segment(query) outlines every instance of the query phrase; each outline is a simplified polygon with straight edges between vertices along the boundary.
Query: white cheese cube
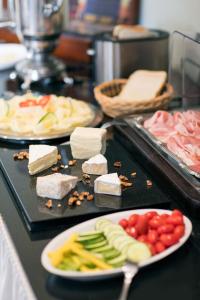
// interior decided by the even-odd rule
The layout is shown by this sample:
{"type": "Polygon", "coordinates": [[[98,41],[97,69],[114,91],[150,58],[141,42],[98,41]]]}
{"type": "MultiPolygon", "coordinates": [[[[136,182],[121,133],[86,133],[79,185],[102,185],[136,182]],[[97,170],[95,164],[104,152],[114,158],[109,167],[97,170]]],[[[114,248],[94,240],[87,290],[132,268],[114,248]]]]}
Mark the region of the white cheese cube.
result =
{"type": "Polygon", "coordinates": [[[106,150],[106,129],[98,128],[93,128],[77,127],[73,132],[70,137],[70,143],[72,154],[72,156],[76,159],[87,159],[92,157],[98,154],[104,154],[106,150]]]}
{"type": "Polygon", "coordinates": [[[107,160],[102,154],[96,154],[98,155],[94,156],[88,160],[83,163],[82,165],[82,169],[83,173],[91,174],[96,175],[103,175],[108,173],[107,160]]]}
{"type": "Polygon", "coordinates": [[[42,145],[30,145],[29,148],[29,158],[28,167],[30,175],[33,175],[42,171],[52,166],[52,165],[57,163],[57,159],[58,151],[56,146],[42,145]]]}
{"type": "Polygon", "coordinates": [[[94,182],[94,192],[97,193],[112,195],[121,196],[121,182],[119,178],[117,173],[113,173],[109,174],[103,175],[97,178],[94,182]]]}
{"type": "Polygon", "coordinates": [[[55,173],[53,174],[37,178],[36,189],[37,195],[41,197],[45,197],[55,199],[61,199],[65,196],[76,186],[78,179],[78,177],[63,174],[59,173],[55,173]]]}

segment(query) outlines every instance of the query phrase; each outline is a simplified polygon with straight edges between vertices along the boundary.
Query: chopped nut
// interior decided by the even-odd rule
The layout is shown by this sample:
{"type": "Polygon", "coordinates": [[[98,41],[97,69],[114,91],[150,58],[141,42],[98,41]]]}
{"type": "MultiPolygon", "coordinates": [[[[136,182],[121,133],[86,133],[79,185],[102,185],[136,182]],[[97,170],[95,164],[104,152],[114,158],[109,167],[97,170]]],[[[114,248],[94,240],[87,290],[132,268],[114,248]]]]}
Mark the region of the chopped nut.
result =
{"type": "Polygon", "coordinates": [[[84,199],[84,196],[83,195],[79,195],[78,199],[81,201],[85,200],[84,199]]]}
{"type": "Polygon", "coordinates": [[[73,197],[79,197],[79,193],[76,191],[73,192],[73,197]]]}
{"type": "Polygon", "coordinates": [[[49,208],[50,210],[52,207],[52,200],[51,199],[47,200],[47,202],[45,203],[45,207],[49,208]]]}
{"type": "Polygon", "coordinates": [[[114,167],[120,168],[122,165],[123,164],[119,161],[115,161],[114,163],[114,167]]]}
{"type": "Polygon", "coordinates": [[[131,187],[133,184],[134,183],[122,181],[121,182],[122,187],[131,187]]]}
{"type": "Polygon", "coordinates": [[[129,180],[126,176],[122,175],[120,175],[119,178],[121,181],[128,181],[129,180]]]}
{"type": "Polygon", "coordinates": [[[86,192],[81,192],[81,195],[83,195],[83,197],[87,197],[89,194],[89,192],[84,191],[86,192]]]}
{"type": "Polygon", "coordinates": [[[82,175],[83,179],[86,179],[84,180],[89,179],[90,179],[90,175],[85,173],[82,175]]]}
{"type": "Polygon", "coordinates": [[[13,156],[14,161],[15,160],[21,160],[28,159],[29,155],[27,151],[22,151],[18,153],[15,153],[13,156]]]}
{"type": "Polygon", "coordinates": [[[62,205],[60,203],[56,206],[60,208],[62,205]]]}
{"type": "Polygon", "coordinates": [[[60,154],[58,154],[57,157],[58,160],[62,160],[60,159],[62,158],[60,154]]]}
{"type": "Polygon", "coordinates": [[[89,201],[92,201],[94,198],[95,197],[91,194],[90,193],[87,197],[88,202],[89,201]]]}
{"type": "Polygon", "coordinates": [[[80,206],[81,205],[81,201],[77,200],[76,203],[77,206],[80,206]]]}
{"type": "Polygon", "coordinates": [[[68,205],[73,205],[77,200],[77,198],[75,197],[70,197],[68,200],[68,205]]]}
{"type": "Polygon", "coordinates": [[[152,183],[153,184],[151,180],[146,180],[147,187],[152,187],[152,183]]]}
{"type": "Polygon", "coordinates": [[[75,160],[69,160],[68,164],[70,165],[68,166],[74,166],[75,165],[77,161],[75,160]]]}
{"type": "Polygon", "coordinates": [[[51,170],[54,172],[58,172],[59,171],[59,167],[57,165],[56,167],[52,167],[51,170]]]}
{"type": "Polygon", "coordinates": [[[136,172],[132,172],[131,175],[131,177],[135,177],[137,173],[136,172]]]}

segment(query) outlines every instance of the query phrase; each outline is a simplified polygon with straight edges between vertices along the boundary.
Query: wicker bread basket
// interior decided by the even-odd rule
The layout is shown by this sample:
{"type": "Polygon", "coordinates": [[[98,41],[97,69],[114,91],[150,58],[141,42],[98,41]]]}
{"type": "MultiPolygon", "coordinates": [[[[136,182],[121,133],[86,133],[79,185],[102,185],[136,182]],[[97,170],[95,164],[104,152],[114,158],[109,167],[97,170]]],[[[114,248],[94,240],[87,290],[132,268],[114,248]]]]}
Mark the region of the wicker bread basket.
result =
{"type": "Polygon", "coordinates": [[[117,96],[127,81],[127,79],[114,79],[114,80],[103,83],[94,88],[95,97],[98,102],[101,106],[105,114],[112,117],[116,117],[129,114],[138,113],[156,110],[156,109],[165,108],[167,104],[171,101],[173,93],[173,88],[170,84],[166,84],[161,94],[157,96],[153,99],[137,101],[125,100],[114,96],[117,96]]]}

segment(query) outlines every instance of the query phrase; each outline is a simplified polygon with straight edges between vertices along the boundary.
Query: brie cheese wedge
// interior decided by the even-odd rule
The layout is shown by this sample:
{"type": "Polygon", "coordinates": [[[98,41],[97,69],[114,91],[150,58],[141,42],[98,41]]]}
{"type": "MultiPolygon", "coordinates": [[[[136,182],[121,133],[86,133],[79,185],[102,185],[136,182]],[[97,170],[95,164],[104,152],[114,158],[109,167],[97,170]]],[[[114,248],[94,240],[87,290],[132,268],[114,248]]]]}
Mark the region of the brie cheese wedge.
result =
{"type": "Polygon", "coordinates": [[[119,178],[117,173],[113,173],[109,174],[103,175],[97,178],[94,182],[94,192],[96,193],[112,195],[121,196],[121,182],[119,178]]]}
{"type": "Polygon", "coordinates": [[[98,155],[94,156],[88,160],[83,163],[82,165],[82,169],[83,173],[91,174],[96,175],[103,175],[108,173],[107,160],[102,154],[96,154],[98,155]]]}
{"type": "Polygon", "coordinates": [[[39,177],[37,178],[36,189],[37,195],[41,197],[45,197],[55,199],[61,199],[67,195],[76,185],[78,181],[78,177],[74,176],[67,175],[59,173],[55,173],[50,175],[39,177]]]}
{"type": "Polygon", "coordinates": [[[42,145],[30,145],[29,148],[29,159],[28,166],[29,174],[32,175],[33,175],[46,169],[57,163],[57,159],[58,151],[56,146],[42,145]]]}
{"type": "Polygon", "coordinates": [[[106,129],[98,128],[77,127],[73,132],[70,137],[70,143],[72,154],[72,156],[76,159],[88,159],[98,154],[104,154],[106,150],[106,129]]]}

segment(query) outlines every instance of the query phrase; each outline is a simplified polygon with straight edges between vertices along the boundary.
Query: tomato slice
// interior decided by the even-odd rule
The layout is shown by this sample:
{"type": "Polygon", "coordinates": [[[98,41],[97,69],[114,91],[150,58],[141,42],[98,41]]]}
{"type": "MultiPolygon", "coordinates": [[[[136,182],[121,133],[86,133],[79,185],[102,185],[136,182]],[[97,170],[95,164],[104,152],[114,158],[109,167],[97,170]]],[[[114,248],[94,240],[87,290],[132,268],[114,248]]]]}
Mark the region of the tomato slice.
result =
{"type": "Polygon", "coordinates": [[[37,101],[34,99],[27,99],[27,100],[20,102],[19,105],[21,107],[27,107],[36,106],[37,105],[37,101]]]}
{"type": "Polygon", "coordinates": [[[42,96],[42,98],[38,101],[38,105],[43,106],[47,105],[47,104],[49,101],[51,97],[51,95],[44,95],[46,96],[42,96]]]}

